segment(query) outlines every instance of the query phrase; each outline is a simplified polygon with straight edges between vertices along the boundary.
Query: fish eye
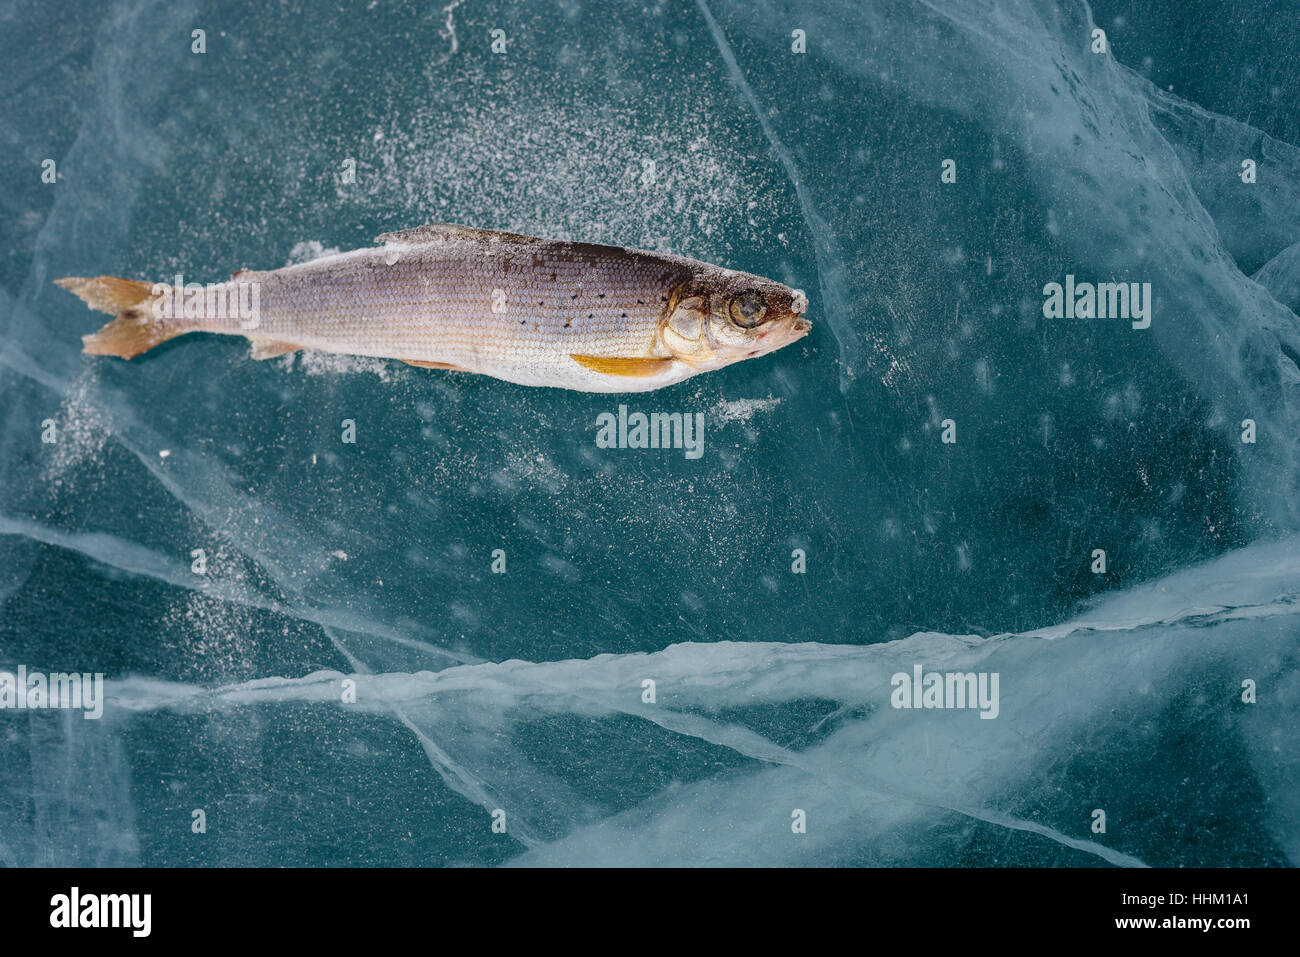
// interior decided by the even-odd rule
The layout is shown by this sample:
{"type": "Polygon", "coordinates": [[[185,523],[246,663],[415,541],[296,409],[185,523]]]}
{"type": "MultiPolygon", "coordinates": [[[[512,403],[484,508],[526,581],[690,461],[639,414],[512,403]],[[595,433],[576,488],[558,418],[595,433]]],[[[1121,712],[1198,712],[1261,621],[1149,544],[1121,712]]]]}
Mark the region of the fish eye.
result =
{"type": "Polygon", "coordinates": [[[739,327],[748,329],[756,327],[763,322],[767,309],[765,302],[761,294],[755,291],[748,291],[740,294],[733,299],[730,304],[730,312],[732,321],[739,327]]]}

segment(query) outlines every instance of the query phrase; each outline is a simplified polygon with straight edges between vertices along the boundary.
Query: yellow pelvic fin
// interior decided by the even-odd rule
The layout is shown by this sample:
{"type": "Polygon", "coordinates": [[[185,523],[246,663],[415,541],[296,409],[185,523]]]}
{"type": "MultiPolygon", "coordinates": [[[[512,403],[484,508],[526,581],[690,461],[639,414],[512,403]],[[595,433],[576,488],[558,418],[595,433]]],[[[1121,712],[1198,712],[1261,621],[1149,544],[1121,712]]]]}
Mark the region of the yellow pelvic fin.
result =
{"type": "Polygon", "coordinates": [[[672,362],[673,358],[601,357],[587,355],[571,354],[571,358],[584,367],[603,374],[627,377],[649,377],[666,370],[672,362]]]}

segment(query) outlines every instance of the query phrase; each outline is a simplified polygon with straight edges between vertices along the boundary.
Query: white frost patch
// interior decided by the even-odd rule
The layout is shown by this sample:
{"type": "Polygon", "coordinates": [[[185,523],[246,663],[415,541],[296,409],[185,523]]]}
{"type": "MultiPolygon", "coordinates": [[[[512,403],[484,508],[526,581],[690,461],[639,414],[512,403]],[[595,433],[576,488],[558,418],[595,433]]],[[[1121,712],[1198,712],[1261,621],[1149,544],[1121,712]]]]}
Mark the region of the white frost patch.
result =
{"type": "Polygon", "coordinates": [[[552,462],[549,456],[541,452],[520,453],[509,454],[503,476],[512,485],[517,482],[522,482],[533,488],[539,487],[552,494],[558,494],[566,484],[568,476],[552,462]]]}
{"type": "MultiPolygon", "coordinates": [[[[180,667],[183,676],[200,680],[209,680],[248,673],[255,658],[254,628],[258,613],[253,605],[227,600],[222,596],[193,591],[173,595],[160,622],[167,636],[167,644],[183,650],[180,667]]],[[[207,567],[203,577],[220,584],[223,589],[250,592],[247,572],[241,552],[223,542],[202,541],[196,538],[206,555],[207,567]]]]}
{"type": "Polygon", "coordinates": [[[733,422],[748,423],[753,416],[760,412],[769,412],[779,406],[783,400],[778,398],[769,398],[765,399],[721,400],[713,410],[715,416],[719,422],[724,424],[733,422]]]}
{"type": "Polygon", "coordinates": [[[286,371],[292,370],[296,364],[301,371],[312,376],[352,374],[373,374],[383,382],[390,382],[393,377],[393,370],[389,360],[370,357],[346,355],[310,350],[303,350],[296,353],[290,353],[281,360],[281,367],[286,371]]]}
{"type": "Polygon", "coordinates": [[[337,255],[341,252],[338,247],[326,247],[320,242],[316,240],[302,241],[295,244],[290,251],[288,260],[285,265],[295,265],[313,261],[326,256],[337,255]]]}
{"type": "Polygon", "coordinates": [[[774,189],[766,165],[747,164],[728,146],[735,133],[705,119],[715,114],[703,103],[691,103],[697,122],[679,128],[646,128],[637,111],[592,103],[531,103],[514,88],[485,93],[481,104],[457,103],[455,110],[435,106],[417,116],[384,118],[386,135],[368,160],[376,171],[346,188],[352,202],[361,195],[376,206],[396,205],[413,211],[411,224],[448,218],[449,211],[481,211],[468,225],[505,229],[551,238],[627,244],[721,258],[728,247],[766,244],[764,229],[783,210],[779,187],[774,189]],[[743,197],[761,195],[760,207],[746,220],[743,197]]]}
{"type": "Polygon", "coordinates": [[[67,472],[84,461],[98,457],[110,434],[110,423],[91,394],[95,391],[96,375],[93,370],[89,370],[69,386],[58,414],[53,417],[57,431],[56,442],[50,448],[42,476],[43,481],[59,484],[67,472]]]}

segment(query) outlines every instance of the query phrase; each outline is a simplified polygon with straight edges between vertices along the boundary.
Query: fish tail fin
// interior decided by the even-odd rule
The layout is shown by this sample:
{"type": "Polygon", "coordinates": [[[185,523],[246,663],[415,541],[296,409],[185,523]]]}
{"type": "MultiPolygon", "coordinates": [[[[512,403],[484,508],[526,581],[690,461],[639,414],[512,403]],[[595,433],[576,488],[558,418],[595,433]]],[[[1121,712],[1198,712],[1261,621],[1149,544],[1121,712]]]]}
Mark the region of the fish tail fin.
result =
{"type": "Polygon", "coordinates": [[[183,333],[191,330],[155,316],[151,301],[155,298],[152,283],[109,276],[93,278],[72,277],[55,280],[55,284],[77,295],[91,308],[117,316],[94,334],[82,337],[85,353],[131,358],[183,333]]]}

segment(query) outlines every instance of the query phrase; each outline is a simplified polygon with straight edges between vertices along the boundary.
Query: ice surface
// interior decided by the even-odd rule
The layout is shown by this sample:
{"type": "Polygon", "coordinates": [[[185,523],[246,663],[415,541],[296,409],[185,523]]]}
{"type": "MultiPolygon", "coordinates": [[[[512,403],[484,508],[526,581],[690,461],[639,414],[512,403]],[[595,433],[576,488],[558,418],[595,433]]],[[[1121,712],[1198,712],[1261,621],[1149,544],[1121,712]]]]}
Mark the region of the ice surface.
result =
{"type": "Polygon", "coordinates": [[[1115,52],[1091,53],[1089,8],[1044,0],[653,5],[643,8],[465,2],[450,7],[304,8],[292,17],[229,5],[208,13],[208,54],[189,53],[190,13],[134,3],[53,23],[31,3],[0,45],[20,70],[1,93],[0,133],[29,164],[0,199],[13,226],[0,267],[0,667],[105,672],[110,694],[102,722],[66,713],[0,713],[0,862],[20,864],[537,864],[570,863],[1267,865],[1299,862],[1297,622],[1300,564],[1297,266],[1300,151],[1156,87],[1115,52]],[[798,346],[628,402],[643,410],[705,413],[704,458],[596,449],[594,419],[621,401],[314,354],[255,364],[232,339],[185,336],[130,364],[81,356],[79,337],[99,321],[49,280],[94,273],[213,281],[240,267],[272,268],[429,220],[671,249],[773,277],[809,292],[814,333],[798,346]],[[1041,288],[1066,276],[1153,283],[1156,310],[1148,331],[1114,320],[1045,321],[1041,288]],[[914,669],[999,674],[999,713],[892,708],[891,678],[914,669]],[[38,181],[45,156],[58,159],[58,185],[38,181]],[[1257,184],[1236,176],[1244,157],[1259,161],[1257,184]],[[957,160],[957,183],[939,183],[942,159],[957,160]],[[793,29],[807,31],[808,54],[789,52],[793,29]],[[510,38],[504,56],[487,49],[494,28],[510,38]],[[943,419],[957,422],[957,445],[939,442],[943,419]],[[342,420],[357,422],[357,444],[340,442],[342,420]]]}

